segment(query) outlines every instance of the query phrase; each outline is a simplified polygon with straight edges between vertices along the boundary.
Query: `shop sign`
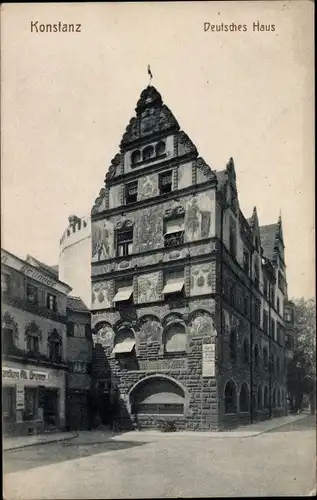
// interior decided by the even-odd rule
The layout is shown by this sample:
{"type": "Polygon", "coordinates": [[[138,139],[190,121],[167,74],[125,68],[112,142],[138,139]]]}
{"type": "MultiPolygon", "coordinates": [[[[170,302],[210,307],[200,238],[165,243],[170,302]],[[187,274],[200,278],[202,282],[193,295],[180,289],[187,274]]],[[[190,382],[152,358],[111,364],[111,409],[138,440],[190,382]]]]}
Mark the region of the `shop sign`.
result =
{"type": "Polygon", "coordinates": [[[214,377],[215,375],[215,345],[213,344],[203,344],[203,377],[214,377]]]}
{"type": "Polygon", "coordinates": [[[23,410],[24,408],[24,387],[17,387],[16,390],[16,410],[23,410]]]}
{"type": "Polygon", "coordinates": [[[49,375],[47,372],[43,372],[31,370],[16,369],[14,368],[2,367],[2,378],[5,380],[13,380],[42,381],[46,381],[49,379],[49,375]]]}

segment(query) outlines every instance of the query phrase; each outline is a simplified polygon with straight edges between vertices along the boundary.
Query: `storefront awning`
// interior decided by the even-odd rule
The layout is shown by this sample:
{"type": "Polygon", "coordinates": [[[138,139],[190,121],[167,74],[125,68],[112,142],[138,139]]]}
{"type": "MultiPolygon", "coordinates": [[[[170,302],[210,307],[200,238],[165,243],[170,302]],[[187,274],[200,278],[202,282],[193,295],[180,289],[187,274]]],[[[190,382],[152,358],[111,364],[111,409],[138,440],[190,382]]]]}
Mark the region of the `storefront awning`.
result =
{"type": "Polygon", "coordinates": [[[135,340],[129,339],[117,344],[114,348],[112,352],[115,354],[124,353],[130,353],[133,349],[135,345],[135,340]]]}
{"type": "Polygon", "coordinates": [[[120,288],[114,298],[113,301],[114,302],[124,301],[129,300],[133,292],[133,287],[131,286],[129,287],[120,288]]]}
{"type": "Polygon", "coordinates": [[[182,219],[177,219],[175,220],[171,220],[166,222],[166,225],[165,234],[169,234],[181,231],[185,230],[184,229],[184,220],[182,219]]]}
{"type": "Polygon", "coordinates": [[[177,281],[179,282],[175,282],[167,283],[164,288],[162,293],[165,294],[178,292],[182,291],[184,285],[184,281],[177,281]]]}

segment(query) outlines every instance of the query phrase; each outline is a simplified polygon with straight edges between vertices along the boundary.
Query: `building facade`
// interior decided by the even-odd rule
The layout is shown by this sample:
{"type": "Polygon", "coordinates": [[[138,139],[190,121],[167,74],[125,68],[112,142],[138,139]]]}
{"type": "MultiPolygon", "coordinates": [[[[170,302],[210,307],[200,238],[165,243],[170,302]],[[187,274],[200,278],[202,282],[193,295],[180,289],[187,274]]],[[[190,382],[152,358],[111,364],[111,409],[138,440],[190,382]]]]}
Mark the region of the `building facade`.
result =
{"type": "Polygon", "coordinates": [[[65,395],[67,366],[66,357],[66,297],[71,288],[59,280],[56,274],[51,269],[30,256],[24,261],[4,250],[1,251],[2,329],[2,385],[4,434],[25,434],[65,428],[65,395]]]}
{"type": "Polygon", "coordinates": [[[136,418],[142,427],[153,427],[159,419],[173,420],[178,429],[217,430],[285,414],[286,408],[286,374],[284,332],[284,304],[287,288],[282,222],[260,227],[256,207],[250,219],[246,219],[239,206],[234,162],[231,157],[224,170],[214,171],[206,163],[153,86],[149,86],[142,92],[136,107],[136,114],[131,120],[122,138],[119,152],[112,161],[105,179],[105,186],[100,192],[91,213],[92,251],[92,320],[94,345],[92,373],[95,387],[116,386],[121,393],[121,425],[131,426],[136,418]]]}
{"type": "Polygon", "coordinates": [[[79,297],[68,296],[67,301],[67,355],[68,367],[66,397],[66,425],[69,430],[82,430],[89,429],[91,425],[91,417],[90,412],[91,400],[91,371],[92,349],[91,322],[91,318],[90,311],[79,297]]]}

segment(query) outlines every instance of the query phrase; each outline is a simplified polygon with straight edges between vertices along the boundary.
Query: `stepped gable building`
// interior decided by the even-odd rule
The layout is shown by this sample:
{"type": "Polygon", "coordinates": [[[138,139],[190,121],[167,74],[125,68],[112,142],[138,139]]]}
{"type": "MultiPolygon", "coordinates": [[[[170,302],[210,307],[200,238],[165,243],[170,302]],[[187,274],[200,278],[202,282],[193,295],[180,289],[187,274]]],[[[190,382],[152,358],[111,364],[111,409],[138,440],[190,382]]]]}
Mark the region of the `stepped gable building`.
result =
{"type": "Polygon", "coordinates": [[[30,256],[23,260],[6,251],[1,249],[2,326],[1,330],[2,344],[2,381],[3,425],[5,434],[25,434],[65,428],[65,399],[67,366],[66,329],[66,302],[70,287],[59,280],[56,273],[49,267],[30,256]]]}
{"type": "Polygon", "coordinates": [[[251,219],[246,219],[240,210],[234,161],[230,158],[224,170],[217,172],[206,163],[153,86],[149,86],[142,92],[136,107],[136,115],[131,120],[122,138],[119,151],[112,161],[105,179],[105,184],[94,204],[91,214],[92,248],[92,323],[95,348],[92,372],[95,387],[105,387],[109,382],[119,388],[121,401],[121,425],[131,426],[136,414],[140,427],[154,427],[158,418],[175,420],[176,429],[217,430],[285,414],[286,398],[284,327],[284,305],[287,295],[287,287],[282,224],[281,217],[276,224],[260,227],[255,207],[251,219]]]}

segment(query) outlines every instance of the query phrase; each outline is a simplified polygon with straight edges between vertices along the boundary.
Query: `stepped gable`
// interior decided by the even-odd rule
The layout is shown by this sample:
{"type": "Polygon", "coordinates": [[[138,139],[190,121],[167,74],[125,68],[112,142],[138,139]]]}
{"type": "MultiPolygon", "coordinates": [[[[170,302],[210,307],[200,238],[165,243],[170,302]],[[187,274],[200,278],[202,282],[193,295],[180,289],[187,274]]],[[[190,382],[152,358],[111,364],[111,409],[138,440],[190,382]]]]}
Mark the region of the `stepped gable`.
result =
{"type": "Polygon", "coordinates": [[[160,135],[163,133],[169,133],[180,129],[178,122],[168,107],[163,103],[161,95],[156,89],[156,88],[150,85],[143,90],[135,108],[136,116],[131,119],[122,138],[120,146],[121,150],[127,149],[135,143],[142,139],[151,135],[160,135]]]}

